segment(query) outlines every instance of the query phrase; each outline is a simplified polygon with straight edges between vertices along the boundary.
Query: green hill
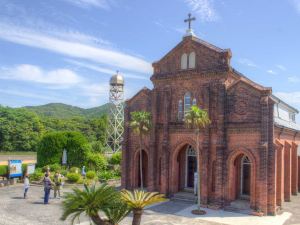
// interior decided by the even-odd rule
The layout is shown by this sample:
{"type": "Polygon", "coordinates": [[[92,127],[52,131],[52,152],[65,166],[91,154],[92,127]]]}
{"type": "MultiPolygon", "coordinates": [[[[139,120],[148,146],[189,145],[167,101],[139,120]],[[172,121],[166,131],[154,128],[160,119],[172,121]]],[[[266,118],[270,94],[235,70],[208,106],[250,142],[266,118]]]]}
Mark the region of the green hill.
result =
{"type": "Polygon", "coordinates": [[[49,104],[38,106],[27,106],[23,108],[25,108],[36,113],[40,116],[45,117],[50,117],[62,119],[72,118],[76,117],[93,118],[97,118],[102,116],[103,115],[108,113],[109,107],[109,103],[102,105],[102,106],[86,109],[78,107],[60,103],[49,103],[49,104]]]}

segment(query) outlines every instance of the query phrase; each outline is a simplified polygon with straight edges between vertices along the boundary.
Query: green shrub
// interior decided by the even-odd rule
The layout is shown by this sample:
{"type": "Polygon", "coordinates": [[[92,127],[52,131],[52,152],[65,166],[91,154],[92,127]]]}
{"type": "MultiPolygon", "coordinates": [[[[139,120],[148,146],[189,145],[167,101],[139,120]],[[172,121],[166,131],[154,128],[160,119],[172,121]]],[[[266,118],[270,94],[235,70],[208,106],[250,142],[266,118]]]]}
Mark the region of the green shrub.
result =
{"type": "Polygon", "coordinates": [[[64,133],[65,132],[51,132],[43,136],[39,144],[37,154],[37,159],[38,163],[40,166],[44,166],[53,164],[58,163],[61,161],[62,156],[62,152],[65,147],[67,144],[67,138],[64,133]]]}
{"type": "Polygon", "coordinates": [[[95,179],[96,175],[96,172],[94,171],[88,171],[86,174],[86,178],[89,179],[95,179]]]}
{"type": "Polygon", "coordinates": [[[121,151],[117,151],[119,152],[116,152],[112,155],[110,159],[110,163],[113,165],[120,165],[121,163],[122,156],[122,152],[121,151]]]}
{"type": "Polygon", "coordinates": [[[71,183],[75,183],[79,181],[81,177],[80,174],[74,173],[68,173],[67,176],[68,181],[71,183]]]}
{"type": "Polygon", "coordinates": [[[81,172],[79,168],[77,167],[71,167],[69,171],[71,173],[80,173],[81,172]]]}
{"type": "Polygon", "coordinates": [[[51,164],[53,165],[49,165],[50,169],[50,171],[54,172],[58,172],[61,171],[61,165],[59,164],[51,164]]]}
{"type": "Polygon", "coordinates": [[[86,163],[87,168],[88,168],[95,171],[99,171],[106,170],[108,163],[108,162],[105,156],[99,153],[94,153],[90,152],[88,155],[87,160],[87,165],[86,163]]]}
{"type": "Polygon", "coordinates": [[[118,179],[120,178],[116,172],[109,170],[104,170],[106,171],[102,171],[98,173],[98,176],[99,180],[106,180],[104,181],[111,179],[118,179]]]}
{"type": "Polygon", "coordinates": [[[60,171],[61,175],[66,176],[68,172],[68,171],[63,169],[63,170],[60,171]]]}
{"type": "Polygon", "coordinates": [[[6,165],[0,165],[0,176],[7,176],[8,174],[8,166],[6,165]]]}
{"type": "Polygon", "coordinates": [[[48,171],[47,170],[49,166],[50,172],[56,172],[61,170],[61,166],[59,164],[55,163],[56,164],[47,165],[43,167],[42,166],[42,171],[44,172],[48,171]]]}
{"type": "Polygon", "coordinates": [[[105,147],[103,147],[102,142],[98,141],[95,141],[91,143],[92,151],[98,153],[103,154],[105,151],[105,147]]]}
{"type": "Polygon", "coordinates": [[[37,169],[34,173],[29,176],[30,181],[38,181],[42,180],[43,176],[44,178],[44,173],[38,170],[37,169]]]}
{"type": "Polygon", "coordinates": [[[67,149],[67,160],[68,166],[75,166],[80,167],[84,165],[86,161],[88,153],[91,149],[90,145],[89,145],[87,140],[81,133],[77,132],[71,132],[54,132],[48,133],[44,135],[39,144],[37,154],[37,158],[39,166],[42,166],[56,164],[60,164],[62,157],[63,149],[67,149]]]}
{"type": "Polygon", "coordinates": [[[27,171],[27,164],[22,164],[22,173],[24,176],[27,171]]]}
{"type": "Polygon", "coordinates": [[[43,173],[42,168],[37,168],[36,167],[35,172],[39,172],[42,173],[42,171],[43,173]]]}

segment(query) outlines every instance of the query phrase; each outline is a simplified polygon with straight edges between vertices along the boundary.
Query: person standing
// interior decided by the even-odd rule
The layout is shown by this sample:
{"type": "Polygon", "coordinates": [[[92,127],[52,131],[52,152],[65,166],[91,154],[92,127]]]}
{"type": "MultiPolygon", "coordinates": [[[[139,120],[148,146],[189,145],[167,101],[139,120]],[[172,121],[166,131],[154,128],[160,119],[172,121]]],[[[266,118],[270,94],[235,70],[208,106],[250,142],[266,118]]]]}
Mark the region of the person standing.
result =
{"type": "Polygon", "coordinates": [[[27,193],[30,186],[30,183],[28,174],[25,174],[24,181],[24,199],[28,198],[27,197],[27,193]]]}
{"type": "Polygon", "coordinates": [[[61,195],[60,189],[61,191],[62,179],[61,175],[57,172],[56,172],[54,176],[54,197],[55,199],[58,195],[59,200],[61,195]]]}
{"type": "Polygon", "coordinates": [[[48,204],[49,203],[49,199],[50,193],[52,186],[52,182],[49,176],[49,173],[46,173],[44,179],[43,178],[44,188],[44,204],[48,204]]]}

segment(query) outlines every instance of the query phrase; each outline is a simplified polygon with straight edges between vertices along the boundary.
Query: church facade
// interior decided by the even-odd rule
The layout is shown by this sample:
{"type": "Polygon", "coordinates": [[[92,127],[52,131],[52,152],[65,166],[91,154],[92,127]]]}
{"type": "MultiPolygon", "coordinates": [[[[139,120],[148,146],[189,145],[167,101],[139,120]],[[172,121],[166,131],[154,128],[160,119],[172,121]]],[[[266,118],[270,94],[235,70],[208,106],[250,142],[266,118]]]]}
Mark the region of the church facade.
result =
{"type": "Polygon", "coordinates": [[[139,167],[139,143],[138,138],[131,130],[129,124],[131,111],[147,111],[151,113],[152,127],[149,134],[143,141],[143,180],[148,191],[158,191],[170,197],[178,192],[193,188],[198,157],[200,162],[201,204],[205,206],[225,207],[238,199],[249,201],[250,207],[254,210],[273,215],[283,206],[284,201],[290,201],[291,195],[296,195],[300,189],[300,174],[298,146],[300,142],[300,127],[295,121],[295,115],[299,112],[273,95],[271,88],[264,87],[252,81],[233,68],[230,63],[232,55],[230,49],[221,49],[198,38],[191,33],[185,36],[181,42],[161,59],[153,64],[153,74],[151,78],[153,89],[144,88],[126,102],[125,113],[125,126],[123,142],[122,177],[122,187],[129,189],[138,188],[140,184],[139,167]],[[193,104],[207,110],[212,123],[200,131],[200,149],[196,151],[196,140],[195,133],[184,125],[184,116],[193,104]]]}

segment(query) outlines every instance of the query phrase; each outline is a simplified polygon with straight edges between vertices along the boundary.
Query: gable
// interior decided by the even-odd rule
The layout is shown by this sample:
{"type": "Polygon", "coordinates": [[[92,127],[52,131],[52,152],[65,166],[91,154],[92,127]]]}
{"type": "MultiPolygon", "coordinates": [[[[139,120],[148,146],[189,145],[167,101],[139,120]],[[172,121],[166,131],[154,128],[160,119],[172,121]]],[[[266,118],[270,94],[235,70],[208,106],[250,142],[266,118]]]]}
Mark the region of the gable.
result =
{"type": "Polygon", "coordinates": [[[240,122],[244,122],[257,123],[261,121],[261,100],[262,92],[255,87],[243,81],[239,81],[229,89],[227,91],[227,100],[228,118],[228,122],[234,122],[232,123],[240,122]]]}
{"type": "Polygon", "coordinates": [[[153,63],[154,71],[154,76],[159,76],[160,74],[164,74],[177,73],[194,70],[198,72],[226,71],[230,68],[230,64],[229,66],[231,55],[230,50],[224,50],[216,47],[195,37],[190,36],[184,38],[181,42],[161,59],[157,62],[153,63]],[[181,60],[187,60],[186,62],[181,60]]]}
{"type": "Polygon", "coordinates": [[[145,87],[142,89],[135,95],[130,99],[126,101],[126,106],[129,110],[130,111],[149,111],[150,109],[151,90],[149,90],[149,89],[145,87]]]}

